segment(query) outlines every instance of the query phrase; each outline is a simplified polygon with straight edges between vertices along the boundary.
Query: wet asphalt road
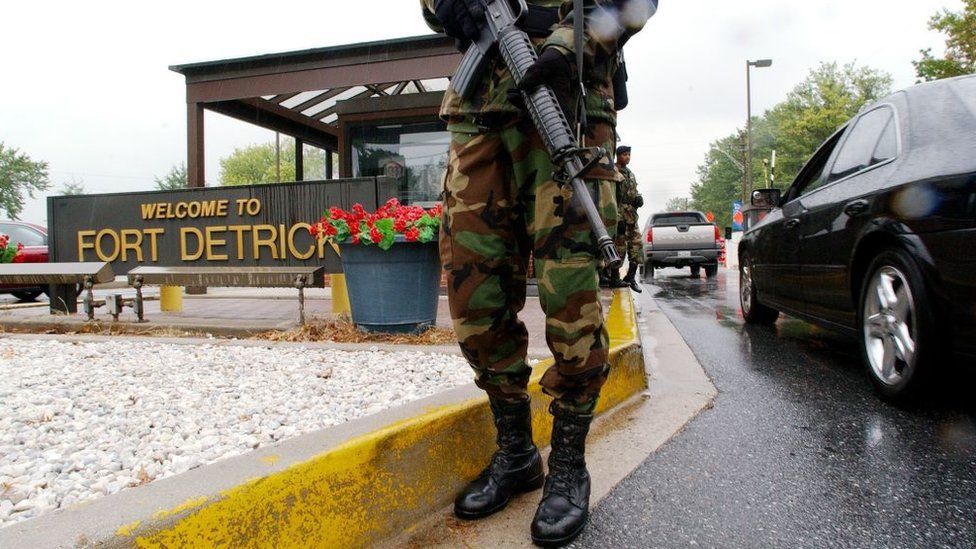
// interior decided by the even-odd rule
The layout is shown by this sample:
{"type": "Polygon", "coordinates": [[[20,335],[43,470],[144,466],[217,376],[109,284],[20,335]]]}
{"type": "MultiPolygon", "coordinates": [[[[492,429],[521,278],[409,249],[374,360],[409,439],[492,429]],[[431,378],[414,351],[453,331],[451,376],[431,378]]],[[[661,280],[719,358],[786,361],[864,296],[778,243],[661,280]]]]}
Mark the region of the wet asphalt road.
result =
{"type": "Polygon", "coordinates": [[[594,510],[589,528],[573,547],[909,547],[913,548],[976,547],[976,369],[955,368],[930,403],[904,411],[881,402],[875,395],[857,357],[856,343],[791,318],[781,318],[774,328],[745,327],[738,312],[736,273],[723,270],[716,279],[691,279],[686,272],[670,269],[659,272],[654,285],[645,285],[644,300],[651,293],[694,352],[720,392],[713,405],[625,480],[594,510]]]}

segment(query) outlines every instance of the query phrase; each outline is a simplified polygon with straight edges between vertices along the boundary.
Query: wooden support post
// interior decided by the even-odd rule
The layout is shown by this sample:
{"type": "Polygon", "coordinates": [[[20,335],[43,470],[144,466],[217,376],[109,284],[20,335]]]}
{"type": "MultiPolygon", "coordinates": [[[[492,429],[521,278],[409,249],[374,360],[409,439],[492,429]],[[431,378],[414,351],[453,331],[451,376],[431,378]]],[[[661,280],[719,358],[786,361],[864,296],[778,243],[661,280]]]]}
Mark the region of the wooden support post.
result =
{"type": "Polygon", "coordinates": [[[295,137],[295,157],[296,177],[296,181],[300,182],[305,180],[304,173],[304,143],[302,139],[295,137]]]}

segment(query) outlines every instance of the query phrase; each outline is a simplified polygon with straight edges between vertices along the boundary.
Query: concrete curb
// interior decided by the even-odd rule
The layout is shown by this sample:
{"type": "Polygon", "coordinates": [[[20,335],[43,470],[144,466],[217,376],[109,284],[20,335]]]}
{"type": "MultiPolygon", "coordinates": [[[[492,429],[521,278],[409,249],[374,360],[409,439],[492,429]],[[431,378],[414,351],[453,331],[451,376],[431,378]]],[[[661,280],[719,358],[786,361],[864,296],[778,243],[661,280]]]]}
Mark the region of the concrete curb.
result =
{"type": "MultiPolygon", "coordinates": [[[[479,472],[494,450],[492,418],[484,395],[472,385],[453,390],[382,413],[288,441],[82,505],[0,529],[0,547],[86,547],[289,546],[346,547],[369,545],[399,534],[448,504],[463,484],[479,472]]],[[[612,342],[610,378],[604,388],[597,413],[604,413],[646,389],[647,383],[633,305],[629,292],[615,292],[608,319],[612,342]]],[[[531,385],[534,430],[539,446],[547,446],[552,423],[538,381],[549,361],[538,364],[531,385]]]]}

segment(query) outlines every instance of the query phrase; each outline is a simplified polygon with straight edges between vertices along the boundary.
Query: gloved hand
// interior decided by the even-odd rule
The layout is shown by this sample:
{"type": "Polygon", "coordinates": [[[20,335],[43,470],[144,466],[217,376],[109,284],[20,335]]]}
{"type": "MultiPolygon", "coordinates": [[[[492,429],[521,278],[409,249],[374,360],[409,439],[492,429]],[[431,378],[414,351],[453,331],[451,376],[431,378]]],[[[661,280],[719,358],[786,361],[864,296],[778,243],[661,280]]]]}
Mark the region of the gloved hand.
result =
{"type": "Polygon", "coordinates": [[[510,94],[509,99],[516,105],[523,106],[521,95],[517,92],[525,92],[530,93],[542,85],[548,85],[554,92],[559,103],[568,119],[572,120],[576,114],[575,104],[573,106],[574,65],[569,56],[556,47],[545,48],[538,59],[527,71],[525,77],[518,87],[518,91],[513,90],[514,94],[510,94]]]}
{"type": "Polygon", "coordinates": [[[644,200],[642,196],[641,195],[637,195],[636,199],[634,200],[634,204],[633,204],[635,208],[640,208],[644,206],[644,200]]]}
{"type": "Polygon", "coordinates": [[[485,5],[484,0],[435,0],[434,4],[435,16],[444,28],[445,34],[457,40],[466,47],[480,38],[480,29],[485,19],[485,5]]]}

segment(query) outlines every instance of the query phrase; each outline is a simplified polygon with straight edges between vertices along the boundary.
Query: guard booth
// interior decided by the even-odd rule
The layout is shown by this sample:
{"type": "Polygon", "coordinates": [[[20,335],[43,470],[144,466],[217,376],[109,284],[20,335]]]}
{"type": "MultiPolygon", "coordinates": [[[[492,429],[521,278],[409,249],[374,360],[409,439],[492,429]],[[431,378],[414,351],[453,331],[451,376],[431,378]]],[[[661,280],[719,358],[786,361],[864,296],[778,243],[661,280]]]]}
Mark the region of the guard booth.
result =
{"type": "Polygon", "coordinates": [[[169,67],[186,78],[188,175],[189,187],[205,187],[205,113],[215,112],[295,138],[297,181],[305,180],[304,152],[309,146],[325,150],[325,178],[386,176],[398,181],[398,198],[404,202],[428,206],[438,200],[443,173],[446,169],[449,137],[444,123],[437,116],[442,97],[461,58],[452,41],[441,34],[181,65],[169,67]]]}

